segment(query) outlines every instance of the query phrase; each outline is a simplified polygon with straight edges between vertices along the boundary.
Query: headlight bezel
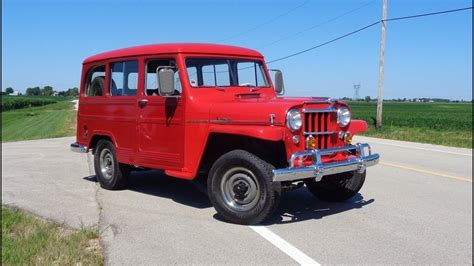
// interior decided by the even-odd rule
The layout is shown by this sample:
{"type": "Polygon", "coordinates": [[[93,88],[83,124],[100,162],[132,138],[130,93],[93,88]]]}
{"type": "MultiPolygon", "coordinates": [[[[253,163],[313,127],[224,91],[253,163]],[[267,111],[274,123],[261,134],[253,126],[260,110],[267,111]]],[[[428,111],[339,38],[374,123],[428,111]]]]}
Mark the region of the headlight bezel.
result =
{"type": "Polygon", "coordinates": [[[293,132],[300,130],[302,127],[302,116],[301,112],[294,108],[289,110],[288,111],[286,115],[286,125],[289,130],[293,132]]]}
{"type": "Polygon", "coordinates": [[[337,108],[337,122],[340,127],[347,127],[351,121],[351,112],[349,108],[345,106],[341,106],[337,108]]]}

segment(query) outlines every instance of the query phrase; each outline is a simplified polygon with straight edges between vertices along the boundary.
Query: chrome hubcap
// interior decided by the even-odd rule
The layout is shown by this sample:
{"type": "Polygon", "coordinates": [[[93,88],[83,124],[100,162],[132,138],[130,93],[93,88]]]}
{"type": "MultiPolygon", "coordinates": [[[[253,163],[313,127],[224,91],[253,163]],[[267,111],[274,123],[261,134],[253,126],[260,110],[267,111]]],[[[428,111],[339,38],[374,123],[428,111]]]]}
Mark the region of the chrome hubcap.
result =
{"type": "Polygon", "coordinates": [[[221,194],[224,201],[227,206],[231,209],[237,211],[246,211],[252,208],[257,204],[260,197],[261,192],[256,178],[252,172],[247,169],[241,167],[237,167],[229,170],[225,173],[222,179],[221,184],[221,194]]]}
{"type": "Polygon", "coordinates": [[[99,155],[100,169],[103,177],[108,180],[112,178],[114,173],[114,159],[112,153],[109,149],[105,148],[104,148],[99,155]]]}

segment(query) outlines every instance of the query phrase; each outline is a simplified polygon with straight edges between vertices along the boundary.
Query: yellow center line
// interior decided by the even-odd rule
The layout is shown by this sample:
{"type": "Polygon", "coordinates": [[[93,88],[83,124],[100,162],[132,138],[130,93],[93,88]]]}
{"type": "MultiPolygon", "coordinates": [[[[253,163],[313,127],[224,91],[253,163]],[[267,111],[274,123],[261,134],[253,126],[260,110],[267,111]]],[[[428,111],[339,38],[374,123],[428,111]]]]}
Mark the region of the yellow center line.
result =
{"type": "Polygon", "coordinates": [[[398,164],[384,161],[380,161],[380,164],[392,167],[404,169],[427,174],[437,176],[449,178],[463,181],[472,183],[472,179],[464,177],[451,175],[443,173],[435,172],[429,170],[417,168],[412,167],[398,164]]]}

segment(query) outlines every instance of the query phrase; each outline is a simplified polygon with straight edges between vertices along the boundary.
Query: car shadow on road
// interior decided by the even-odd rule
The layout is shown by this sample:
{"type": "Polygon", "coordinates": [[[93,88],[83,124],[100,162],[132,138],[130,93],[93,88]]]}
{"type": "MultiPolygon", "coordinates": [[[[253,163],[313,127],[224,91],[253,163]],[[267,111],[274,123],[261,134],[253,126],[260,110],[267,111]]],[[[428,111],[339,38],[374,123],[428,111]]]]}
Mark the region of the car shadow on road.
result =
{"type": "MultiPolygon", "coordinates": [[[[283,194],[281,198],[279,206],[271,217],[264,221],[261,225],[283,224],[292,223],[323,218],[327,216],[333,215],[344,212],[362,208],[367,205],[373,203],[375,199],[365,200],[362,195],[358,193],[350,199],[344,202],[328,202],[322,201],[314,197],[307,189],[303,187],[283,194]]],[[[213,217],[220,221],[224,221],[220,215],[216,213],[213,217]]]]}
{"type": "Polygon", "coordinates": [[[362,208],[369,204],[374,203],[374,199],[365,200],[363,196],[359,193],[354,196],[350,199],[344,202],[328,202],[322,201],[316,198],[305,188],[301,188],[296,190],[283,194],[279,206],[272,217],[266,220],[263,225],[292,223],[322,218],[340,213],[362,208]]]}
{"type": "MultiPolygon", "coordinates": [[[[126,190],[128,190],[153,196],[168,198],[178,203],[200,209],[211,208],[212,206],[205,192],[205,188],[199,181],[192,182],[167,176],[161,171],[153,170],[147,170],[145,171],[134,171],[131,173],[129,185],[126,190]]],[[[96,175],[85,177],[83,179],[93,182],[97,182],[96,175]]]]}
{"type": "MultiPolygon", "coordinates": [[[[279,206],[273,215],[262,224],[265,225],[292,223],[315,219],[320,219],[332,215],[356,209],[359,209],[374,202],[374,199],[365,200],[360,193],[345,202],[325,202],[317,199],[304,187],[283,194],[279,206]]],[[[212,208],[212,206],[207,196],[205,184],[201,180],[193,181],[182,180],[172,177],[166,176],[162,171],[150,170],[145,171],[136,171],[132,172],[129,185],[128,190],[153,196],[169,198],[175,202],[200,209],[212,208]]],[[[96,176],[88,176],[83,179],[93,182],[97,182],[96,176]]],[[[213,217],[218,220],[223,221],[222,217],[216,213],[213,217]]]]}

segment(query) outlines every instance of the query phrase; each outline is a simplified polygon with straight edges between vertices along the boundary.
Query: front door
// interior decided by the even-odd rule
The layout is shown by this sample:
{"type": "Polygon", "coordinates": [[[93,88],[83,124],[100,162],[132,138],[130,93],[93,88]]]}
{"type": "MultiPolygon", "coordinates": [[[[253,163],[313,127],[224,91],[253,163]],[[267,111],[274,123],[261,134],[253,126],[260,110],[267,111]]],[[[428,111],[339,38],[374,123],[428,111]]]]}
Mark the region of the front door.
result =
{"type": "Polygon", "coordinates": [[[174,57],[165,57],[161,58],[149,58],[144,61],[144,87],[143,94],[138,97],[137,102],[139,109],[137,122],[138,122],[138,155],[136,161],[138,165],[154,168],[176,170],[180,169],[183,165],[184,117],[184,109],[183,98],[181,97],[182,89],[177,66],[175,76],[175,92],[173,96],[169,97],[163,97],[159,95],[159,91],[157,79],[156,69],[161,66],[176,66],[176,61],[174,57]]]}

